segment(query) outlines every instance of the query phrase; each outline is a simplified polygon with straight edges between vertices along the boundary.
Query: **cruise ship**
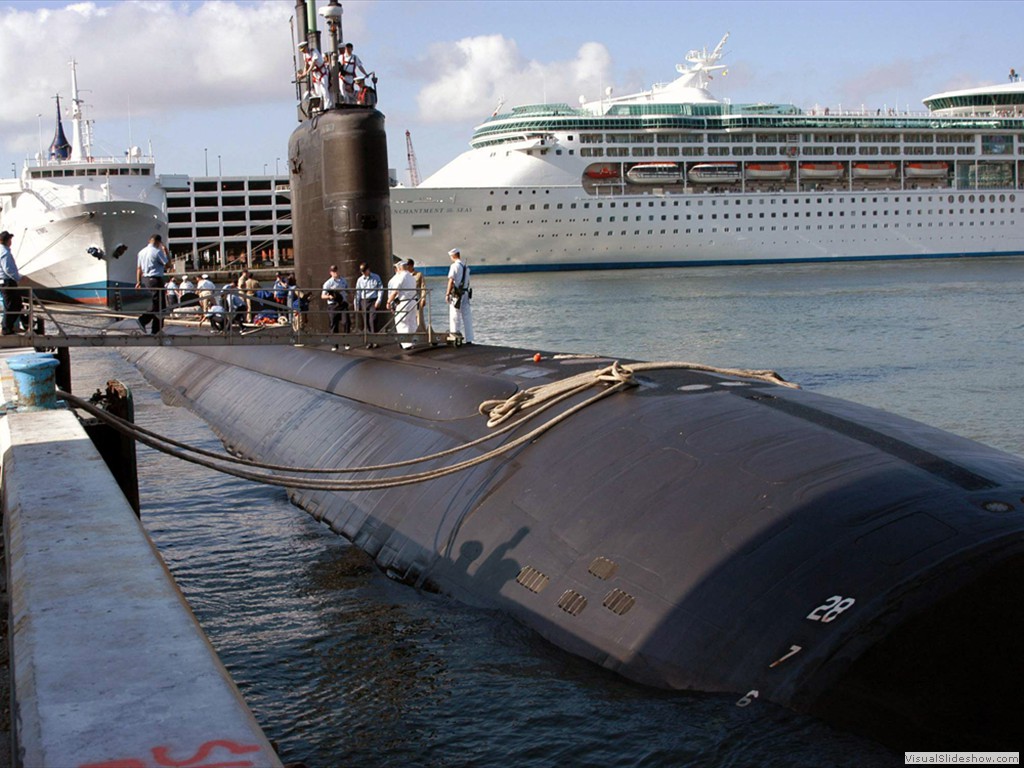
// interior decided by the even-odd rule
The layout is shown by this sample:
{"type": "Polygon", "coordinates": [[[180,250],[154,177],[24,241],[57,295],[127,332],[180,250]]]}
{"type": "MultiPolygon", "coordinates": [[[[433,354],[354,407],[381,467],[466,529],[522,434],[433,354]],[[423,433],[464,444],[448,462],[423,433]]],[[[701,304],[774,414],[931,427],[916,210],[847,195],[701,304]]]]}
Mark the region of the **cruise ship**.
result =
{"type": "Polygon", "coordinates": [[[427,264],[457,245],[477,273],[492,272],[1014,255],[1024,253],[1024,198],[1017,200],[1024,174],[1024,86],[1019,82],[935,94],[923,101],[928,111],[800,109],[790,104],[734,104],[714,98],[709,88],[723,54],[727,34],[715,48],[690,51],[675,80],[636,94],[588,103],[524,105],[489,118],[476,128],[468,150],[415,187],[392,189],[392,226],[395,254],[427,264]]]}
{"type": "Polygon", "coordinates": [[[21,285],[38,289],[41,297],[93,304],[117,304],[120,290],[135,288],[136,254],[154,232],[166,236],[167,228],[165,193],[156,176],[154,161],[135,146],[119,157],[99,157],[92,154],[91,122],[84,119],[78,90],[76,64],[71,62],[71,104],[72,138],[69,143],[62,127],[58,97],[56,134],[47,156],[42,153],[26,162],[20,178],[0,179],[0,227],[14,234],[13,252],[23,279],[21,285]]]}

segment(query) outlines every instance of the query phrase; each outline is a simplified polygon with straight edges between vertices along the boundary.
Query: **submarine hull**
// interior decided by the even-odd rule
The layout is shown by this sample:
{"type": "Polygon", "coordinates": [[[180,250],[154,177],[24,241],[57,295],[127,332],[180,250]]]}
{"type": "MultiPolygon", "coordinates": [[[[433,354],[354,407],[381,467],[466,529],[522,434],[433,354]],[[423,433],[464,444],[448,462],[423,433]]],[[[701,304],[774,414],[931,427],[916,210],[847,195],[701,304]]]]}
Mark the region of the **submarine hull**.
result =
{"type": "MultiPolygon", "coordinates": [[[[1024,680],[1014,649],[1024,622],[1020,586],[1024,581],[1024,459],[875,409],[758,381],[690,369],[645,371],[638,385],[588,406],[533,441],[465,471],[397,488],[340,492],[290,488],[292,501],[367,552],[394,579],[508,613],[559,646],[641,683],[672,689],[736,693],[741,707],[769,700],[905,748],[908,738],[927,738],[931,749],[1015,748],[1022,710],[1017,691],[1024,680]]],[[[464,444],[489,432],[478,404],[608,365],[601,359],[532,360],[533,353],[507,347],[473,347],[336,354],[309,348],[130,348],[122,352],[170,402],[185,406],[207,421],[234,454],[289,466],[358,467],[414,458],[464,444]]],[[[580,394],[552,410],[562,413],[586,396],[580,394]]],[[[426,465],[440,469],[455,458],[426,465]]]]}

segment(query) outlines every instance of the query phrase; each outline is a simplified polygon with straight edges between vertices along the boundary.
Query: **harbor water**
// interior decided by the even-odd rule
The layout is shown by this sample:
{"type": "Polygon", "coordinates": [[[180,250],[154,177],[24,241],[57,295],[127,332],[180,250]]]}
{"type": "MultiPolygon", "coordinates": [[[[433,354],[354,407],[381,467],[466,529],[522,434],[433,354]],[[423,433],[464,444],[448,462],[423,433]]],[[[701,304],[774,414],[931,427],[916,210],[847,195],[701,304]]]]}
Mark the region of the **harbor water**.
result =
{"type": "MultiPolygon", "coordinates": [[[[555,648],[505,617],[393,583],[360,552],[289,504],[282,490],[231,479],[140,447],[139,460],[143,521],[205,630],[282,758],[315,766],[788,766],[877,766],[901,764],[899,753],[764,702],[737,707],[739,696],[661,691],[638,686],[555,648]]],[[[1019,376],[1024,367],[1024,260],[994,259],[481,276],[473,279],[473,309],[478,343],[508,344],[533,351],[591,353],[642,360],[685,360],[729,367],[770,368],[809,389],[889,410],[1024,455],[1024,422],[1020,419],[1019,376]]],[[[75,387],[80,395],[119,377],[135,391],[137,421],[150,428],[211,449],[219,444],[204,424],[183,409],[166,406],[133,369],[112,351],[77,349],[71,353],[75,387]]]]}

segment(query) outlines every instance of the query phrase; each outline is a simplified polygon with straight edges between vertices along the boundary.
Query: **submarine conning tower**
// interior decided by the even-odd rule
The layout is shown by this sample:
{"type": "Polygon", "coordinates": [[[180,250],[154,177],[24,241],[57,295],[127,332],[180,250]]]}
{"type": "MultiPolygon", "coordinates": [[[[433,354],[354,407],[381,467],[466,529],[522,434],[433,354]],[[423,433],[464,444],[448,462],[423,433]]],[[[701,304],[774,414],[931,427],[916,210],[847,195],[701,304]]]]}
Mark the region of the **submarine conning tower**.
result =
{"type": "MultiPolygon", "coordinates": [[[[301,288],[315,288],[327,280],[329,267],[335,265],[353,288],[358,275],[358,264],[364,261],[387,282],[391,270],[390,195],[384,115],[373,106],[376,102],[375,90],[367,84],[367,95],[355,103],[347,103],[339,86],[339,41],[341,37],[341,5],[332,0],[319,11],[329,25],[330,51],[321,55],[314,0],[296,0],[298,74],[308,67],[301,64],[304,50],[322,58],[319,77],[312,73],[296,79],[300,123],[290,137],[288,149],[296,271],[296,280],[301,288]]],[[[313,315],[311,321],[326,330],[326,318],[313,315]]]]}

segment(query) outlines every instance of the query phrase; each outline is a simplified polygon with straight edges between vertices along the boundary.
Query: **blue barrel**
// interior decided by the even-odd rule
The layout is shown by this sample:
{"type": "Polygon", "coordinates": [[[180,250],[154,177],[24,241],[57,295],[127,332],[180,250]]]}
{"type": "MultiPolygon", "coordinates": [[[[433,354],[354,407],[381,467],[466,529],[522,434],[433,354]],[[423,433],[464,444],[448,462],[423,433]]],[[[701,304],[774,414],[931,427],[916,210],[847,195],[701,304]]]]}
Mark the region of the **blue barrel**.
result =
{"type": "Polygon", "coordinates": [[[42,353],[31,353],[8,358],[8,365],[12,372],[18,395],[19,410],[31,410],[54,409],[57,405],[56,395],[55,372],[60,363],[52,354],[42,353]]]}

